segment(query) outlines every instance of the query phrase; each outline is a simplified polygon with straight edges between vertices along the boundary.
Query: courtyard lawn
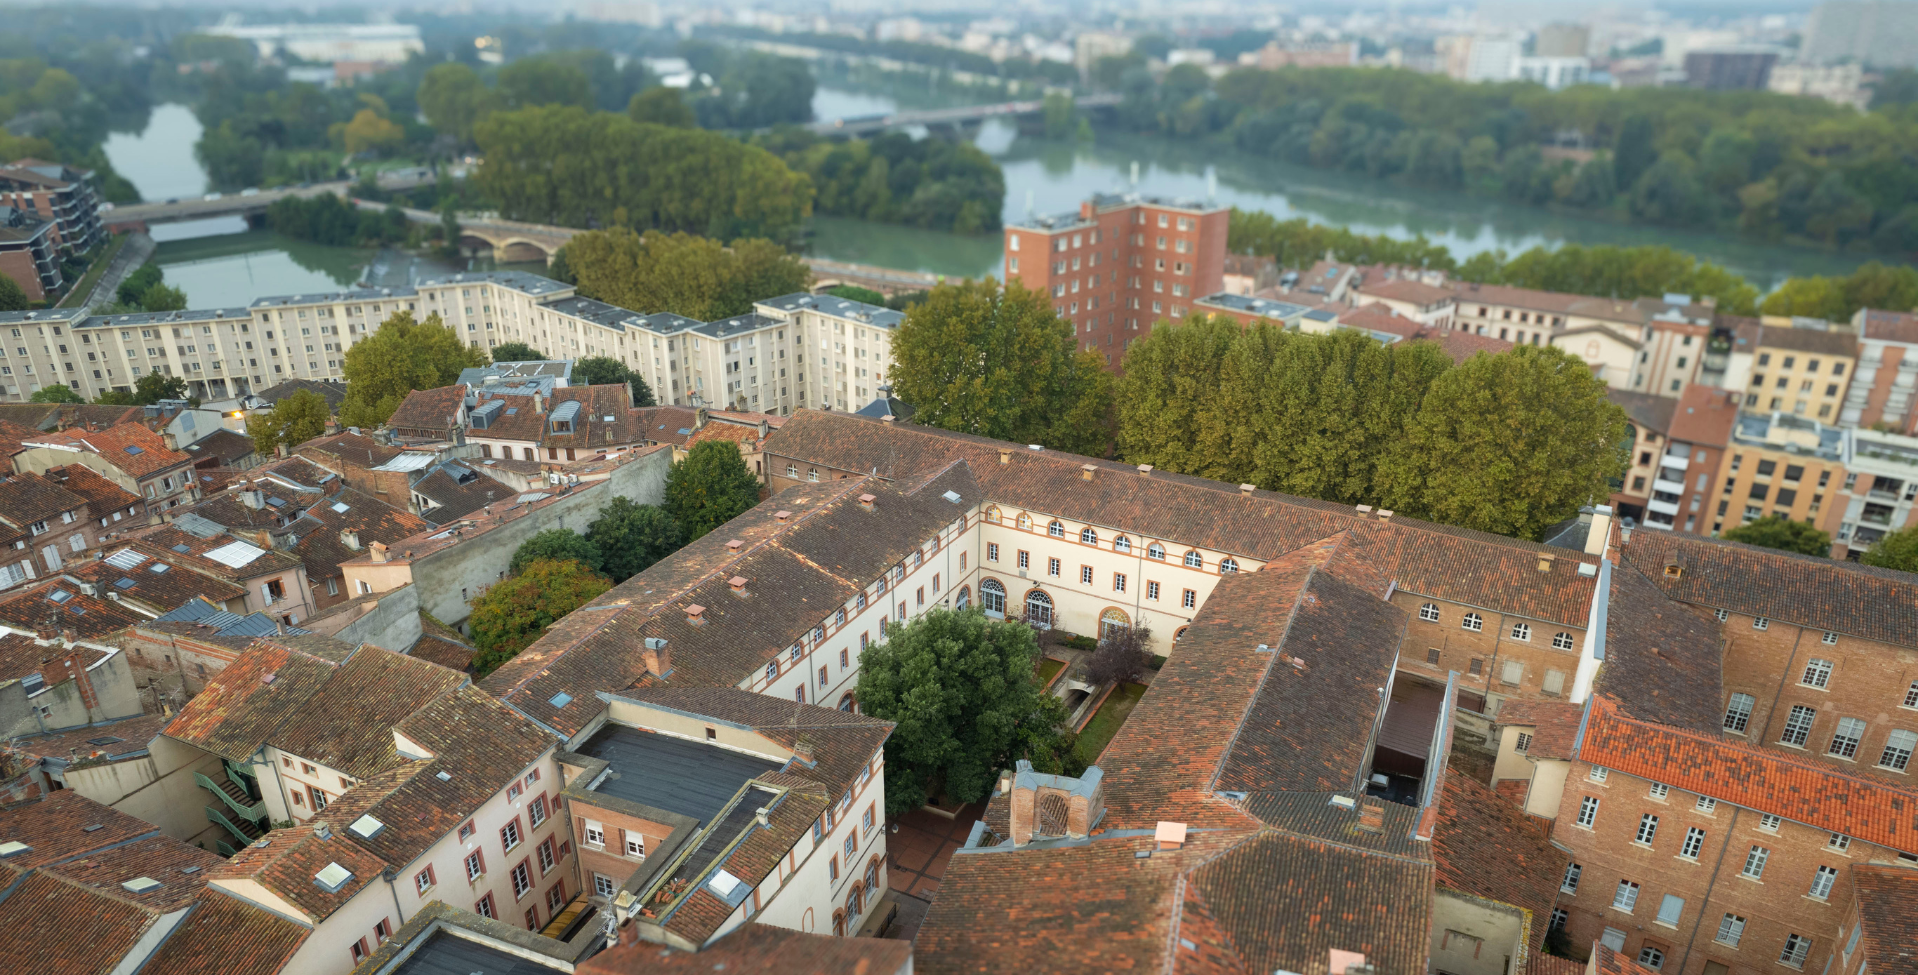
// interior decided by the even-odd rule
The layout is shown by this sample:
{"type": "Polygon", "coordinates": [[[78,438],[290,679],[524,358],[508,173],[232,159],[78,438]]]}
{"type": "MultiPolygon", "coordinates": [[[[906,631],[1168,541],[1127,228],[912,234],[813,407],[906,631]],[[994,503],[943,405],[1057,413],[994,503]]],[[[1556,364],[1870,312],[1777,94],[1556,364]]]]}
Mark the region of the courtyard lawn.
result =
{"type": "Polygon", "coordinates": [[[1089,764],[1094,764],[1127,718],[1147,689],[1144,684],[1128,683],[1113,690],[1080,733],[1076,748],[1077,755],[1089,764]]]}
{"type": "Polygon", "coordinates": [[[1037,677],[1042,689],[1051,686],[1055,678],[1065,666],[1066,662],[1048,657],[1042,659],[1038,668],[1037,677]]]}

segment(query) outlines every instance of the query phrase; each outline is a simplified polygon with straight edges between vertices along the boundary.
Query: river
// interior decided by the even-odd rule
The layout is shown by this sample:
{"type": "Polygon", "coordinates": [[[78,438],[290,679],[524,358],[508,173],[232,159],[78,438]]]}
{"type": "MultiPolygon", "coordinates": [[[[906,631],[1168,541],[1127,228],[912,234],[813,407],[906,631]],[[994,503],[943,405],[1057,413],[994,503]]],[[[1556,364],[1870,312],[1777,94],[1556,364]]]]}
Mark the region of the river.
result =
{"type": "MultiPolygon", "coordinates": [[[[1001,163],[1008,189],[1002,216],[1009,223],[1035,213],[1066,212],[1091,193],[1135,190],[1148,195],[1205,200],[1402,238],[1423,235],[1450,248],[1461,260],[1482,251],[1565,244],[1665,244],[1727,267],[1767,290],[1791,275],[1846,273],[1870,257],[1753,242],[1725,236],[1622,224],[1392,185],[1169,140],[1105,135],[1092,143],[1062,143],[1020,136],[1010,125],[994,121],[981,130],[974,141],[1001,163]]],[[[248,228],[239,217],[155,226],[156,260],[193,307],[240,306],[261,295],[313,292],[349,285],[364,279],[389,286],[460,267],[400,252],[312,245],[248,228]]],[[[1000,273],[1002,261],[999,235],[969,236],[821,216],[815,219],[809,250],[818,257],[966,277],[1000,273]]],[[[154,108],[144,132],[113,134],[104,148],[110,160],[150,201],[204,194],[207,180],[192,150],[202,128],[184,105],[154,108]]],[[[868,89],[820,87],[813,101],[817,117],[832,118],[895,111],[900,101],[868,89]]]]}

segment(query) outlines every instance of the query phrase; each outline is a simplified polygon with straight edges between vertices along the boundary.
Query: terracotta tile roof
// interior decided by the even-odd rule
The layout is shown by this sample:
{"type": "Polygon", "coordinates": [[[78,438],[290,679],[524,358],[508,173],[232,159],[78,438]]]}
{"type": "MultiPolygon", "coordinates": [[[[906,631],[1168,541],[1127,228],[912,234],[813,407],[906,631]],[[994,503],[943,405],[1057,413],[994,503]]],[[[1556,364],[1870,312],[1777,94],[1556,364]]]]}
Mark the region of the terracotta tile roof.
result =
{"type": "Polygon", "coordinates": [[[1415,340],[1432,342],[1439,345],[1456,363],[1462,363],[1480,353],[1495,355],[1513,348],[1514,343],[1489,336],[1474,335],[1458,329],[1437,329],[1427,325],[1414,336],[1415,340]]]}
{"type": "Polygon", "coordinates": [[[137,480],[143,480],[191,463],[192,458],[183,452],[167,449],[160,435],[135,422],[125,422],[102,430],[88,431],[74,428],[56,436],[70,443],[82,445],[137,480]]]}
{"type": "Polygon", "coordinates": [[[1863,312],[1864,317],[1863,338],[1891,342],[1918,344],[1918,314],[1910,311],[1898,311],[1867,309],[1863,312]]]}
{"type": "Polygon", "coordinates": [[[1527,963],[1525,975],[1585,975],[1586,964],[1575,960],[1546,954],[1541,951],[1532,954],[1527,963]]]}
{"type": "Polygon", "coordinates": [[[30,970],[47,975],[103,975],[127,955],[158,918],[156,913],[121,897],[86,888],[66,878],[44,871],[29,876],[0,903],[0,958],[31,959],[30,970]]]}
{"type": "Polygon", "coordinates": [[[650,442],[684,446],[697,421],[697,409],[677,406],[657,406],[637,410],[644,437],[650,442]]]}
{"type": "Polygon", "coordinates": [[[472,658],[477,652],[476,648],[456,636],[450,636],[445,633],[432,632],[432,623],[422,620],[422,635],[407,652],[412,655],[454,670],[470,672],[472,668],[472,658]]]}
{"type": "Polygon", "coordinates": [[[177,565],[186,566],[197,572],[236,582],[299,567],[303,564],[294,556],[281,550],[260,548],[257,538],[240,537],[223,533],[204,538],[188,533],[169,523],[128,536],[127,543],[154,558],[177,565]],[[261,549],[260,553],[242,566],[237,567],[206,557],[207,553],[231,544],[238,541],[261,549]]]}
{"type": "Polygon", "coordinates": [[[409,536],[428,529],[430,525],[420,517],[349,488],[311,506],[293,528],[301,537],[294,550],[306,565],[309,583],[317,586],[329,578],[342,577],[341,563],[357,558],[362,550],[376,541],[389,545],[409,536]],[[349,549],[340,536],[346,531],[357,533],[359,549],[349,549]]]}
{"type": "Polygon", "coordinates": [[[413,484],[412,492],[435,502],[435,506],[424,510],[425,520],[434,525],[444,525],[469,515],[493,503],[514,499],[519,493],[501,482],[484,476],[463,464],[444,464],[413,484]]]}
{"type": "Polygon", "coordinates": [[[462,407],[469,389],[461,383],[429,390],[416,390],[409,393],[387,421],[387,428],[397,431],[428,430],[438,432],[449,432],[460,425],[463,416],[462,407]]]}
{"type": "Polygon", "coordinates": [[[1337,559],[1370,562],[1374,571],[1395,582],[1399,590],[1581,629],[1587,625],[1597,585],[1596,576],[1579,575],[1580,564],[1596,564],[1599,558],[1531,542],[1413,521],[1402,523],[1395,517],[1390,522],[1356,521],[1337,559]],[[1552,556],[1548,570],[1539,571],[1540,556],[1552,556]]]}
{"type": "Polygon", "coordinates": [[[438,698],[402,720],[378,725],[389,742],[395,729],[434,755],[426,760],[395,759],[385,770],[365,777],[328,805],[323,816],[340,835],[392,864],[410,863],[465,822],[484,802],[501,792],[557,744],[555,739],[489,696],[469,686],[438,698]],[[368,813],[387,826],[369,841],[341,831],[368,813]],[[451,777],[445,781],[437,777],[442,771],[451,777]]]}
{"type": "Polygon", "coordinates": [[[1424,326],[1417,320],[1401,315],[1382,302],[1373,302],[1339,314],[1336,322],[1349,328],[1379,331],[1397,335],[1408,340],[1418,334],[1424,326]]]}
{"type": "Polygon", "coordinates": [[[53,576],[10,591],[0,602],[0,621],[51,638],[69,629],[82,639],[95,639],[108,636],[149,618],[101,597],[84,595],[78,584],[62,576],[53,576]]]}
{"type": "Polygon", "coordinates": [[[1663,435],[1669,431],[1679,400],[1674,398],[1620,389],[1609,389],[1606,394],[1606,398],[1622,407],[1631,421],[1643,428],[1663,435]]]}
{"type": "Polygon", "coordinates": [[[206,464],[223,467],[229,466],[257,453],[253,439],[243,434],[223,428],[195,442],[184,446],[182,450],[195,460],[196,464],[206,464]]]}
{"type": "Polygon", "coordinates": [[[151,714],[110,722],[87,725],[48,734],[24,736],[9,739],[22,753],[42,759],[54,759],[60,762],[98,758],[111,761],[145,754],[153,738],[160,734],[171,719],[171,715],[151,714]],[[94,744],[95,739],[106,744],[94,744]]]}
{"type": "Polygon", "coordinates": [[[104,430],[122,424],[142,424],[144,409],[139,406],[121,406],[97,404],[62,404],[59,411],[59,422],[78,430],[104,430]]]}
{"type": "Polygon", "coordinates": [[[1594,695],[1578,754],[1579,760],[1835,832],[1905,852],[1918,852],[1918,791],[1893,788],[1750,745],[1631,718],[1609,697],[1594,695]]]}
{"type": "MultiPolygon", "coordinates": [[[[35,439],[41,436],[41,431],[33,427],[14,422],[10,419],[0,418],[0,453],[10,456],[20,450],[23,441],[35,439]]],[[[1,407],[11,404],[0,404],[1,407]]]]}
{"type": "Polygon", "coordinates": [[[1448,775],[1445,782],[1432,844],[1438,886],[1526,909],[1532,916],[1529,947],[1536,951],[1542,945],[1551,910],[1570,856],[1550,843],[1550,821],[1531,816],[1495,794],[1491,789],[1463,775],[1448,775]]]}
{"type": "Polygon", "coordinates": [[[722,970],[730,975],[794,975],[860,973],[868,975],[889,975],[907,968],[912,956],[912,943],[900,940],[839,937],[797,931],[768,924],[749,923],[737,928],[698,952],[685,952],[649,942],[612,947],[580,964],[580,975],[669,975],[698,973],[705,975],[722,970]]]}
{"type": "Polygon", "coordinates": [[[272,644],[255,644],[222,670],[180,712],[164,731],[167,735],[234,761],[247,761],[260,746],[268,740],[283,719],[318,693],[338,665],[332,662],[272,644]]]}
{"type": "Polygon", "coordinates": [[[284,720],[268,739],[275,747],[358,778],[371,775],[397,762],[391,729],[436,699],[448,694],[466,681],[463,673],[367,644],[336,669],[317,692],[293,708],[282,710],[284,720]]]}
{"type": "Polygon", "coordinates": [[[222,857],[169,836],[156,835],[44,868],[48,872],[56,873],[80,886],[141,905],[159,913],[168,913],[186,906],[196,899],[205,887],[209,868],[222,862],[222,857]],[[136,893],[121,886],[126,882],[143,877],[159,881],[161,886],[144,893],[136,893]]]}
{"type": "Polygon", "coordinates": [[[274,830],[209,871],[209,882],[217,888],[222,880],[252,880],[280,897],[315,921],[324,920],[380,875],[389,864],[349,840],[343,827],[333,830],[329,838],[322,839],[310,825],[274,830]],[[351,872],[351,877],[336,891],[327,891],[316,879],[317,873],[336,863],[351,872]]]}
{"type": "Polygon", "coordinates": [[[47,521],[50,527],[59,523],[61,514],[65,512],[75,512],[86,506],[87,499],[64,489],[54,480],[37,475],[20,475],[0,476],[0,517],[17,527],[23,528],[38,522],[47,521]]]}
{"type": "Polygon", "coordinates": [[[1535,758],[1569,760],[1575,757],[1578,731],[1584,716],[1584,706],[1564,701],[1546,700],[1508,700],[1501,703],[1495,722],[1496,726],[1531,727],[1533,738],[1526,755],[1535,758]]]}
{"type": "Polygon", "coordinates": [[[1863,970],[1882,975],[1918,975],[1918,871],[1901,864],[1852,864],[1850,870],[1862,934],[1860,938],[1863,970]]]}
{"type": "Polygon", "coordinates": [[[1673,415],[1668,434],[1670,440],[1701,446],[1723,448],[1728,442],[1742,402],[1739,394],[1700,384],[1691,384],[1683,391],[1673,415]]]}
{"type": "Polygon", "coordinates": [[[58,863],[158,833],[157,828],[149,823],[88,799],[69,789],[54,791],[42,798],[9,806],[0,806],[0,843],[21,842],[31,847],[28,851],[6,858],[3,866],[23,871],[58,863]]]}
{"type": "Polygon", "coordinates": [[[181,924],[140,970],[143,975],[277,975],[311,932],[309,928],[216,890],[207,890],[181,924]]]}
{"type": "Polygon", "coordinates": [[[1848,331],[1823,331],[1812,329],[1762,325],[1757,344],[1759,348],[1768,348],[1814,354],[1855,358],[1858,354],[1858,337],[1848,331]]]}
{"type": "Polygon", "coordinates": [[[111,518],[112,513],[138,507],[141,503],[141,498],[84,465],[74,464],[49,469],[41,475],[68,492],[86,499],[93,518],[111,518]]]}
{"type": "MultiPolygon", "coordinates": [[[[147,558],[136,550],[131,550],[144,559],[132,569],[122,569],[102,559],[67,567],[67,574],[94,584],[100,593],[117,595],[120,599],[132,601],[163,614],[178,608],[195,597],[203,598],[216,605],[225,605],[227,601],[243,599],[248,590],[231,582],[185,568],[174,566],[168,560],[147,558]],[[154,567],[168,565],[168,571],[154,572],[154,567]]],[[[124,546],[114,551],[131,551],[124,546]]]]}
{"type": "Polygon", "coordinates": [[[380,444],[362,433],[342,432],[309,440],[295,449],[297,453],[307,456],[320,466],[331,469],[343,463],[363,468],[377,467],[399,456],[404,449],[380,444]]]}
{"type": "Polygon", "coordinates": [[[671,671],[666,683],[675,687],[732,687],[784,651],[957,516],[960,507],[940,496],[950,487],[965,498],[978,494],[967,478],[947,478],[912,494],[859,478],[802,486],[761,504],[616,587],[557,623],[542,638],[487,678],[483,686],[536,719],[572,734],[599,712],[593,693],[629,687],[647,672],[634,650],[648,636],[668,639],[671,671]],[[707,607],[701,623],[688,622],[682,608],[691,602],[707,607]],[[554,709],[549,701],[563,690],[574,699],[563,709],[554,709]],[[748,579],[743,595],[732,592],[728,580],[735,575],[748,579]],[[873,508],[863,508],[856,499],[867,491],[877,496],[873,508]],[[777,522],[774,509],[795,512],[787,524],[777,522]],[[744,543],[736,554],[725,547],[734,538],[744,543]]]}
{"type": "Polygon", "coordinates": [[[1504,305],[1562,315],[1601,318],[1642,326],[1647,317],[1644,311],[1625,301],[1509,286],[1461,282],[1455,286],[1459,304],[1504,305]]]}
{"type": "Polygon", "coordinates": [[[584,450],[640,443],[646,439],[645,418],[634,411],[630,386],[617,384],[562,388],[555,391],[547,407],[548,417],[564,402],[577,402],[581,404],[571,433],[545,432],[541,441],[541,446],[584,450]]]}
{"type": "Polygon", "coordinates": [[[1780,620],[1815,629],[1828,630],[1903,647],[1918,648],[1918,575],[1866,566],[1854,562],[1802,555],[1674,532],[1640,530],[1623,545],[1623,560],[1635,566],[1671,599],[1706,609],[1780,620]]]}
{"type": "Polygon", "coordinates": [[[1594,689],[1625,703],[1626,710],[1638,718],[1710,734],[1720,732],[1724,703],[1722,683],[1723,641],[1719,623],[1690,607],[1670,599],[1630,561],[1613,567],[1608,602],[1603,665],[1595,678],[1594,689]]]}
{"type": "Polygon", "coordinates": [[[1424,306],[1452,303],[1458,297],[1453,289],[1439,287],[1408,279],[1391,279],[1361,284],[1356,290],[1359,295],[1379,299],[1404,301],[1424,306]]]}

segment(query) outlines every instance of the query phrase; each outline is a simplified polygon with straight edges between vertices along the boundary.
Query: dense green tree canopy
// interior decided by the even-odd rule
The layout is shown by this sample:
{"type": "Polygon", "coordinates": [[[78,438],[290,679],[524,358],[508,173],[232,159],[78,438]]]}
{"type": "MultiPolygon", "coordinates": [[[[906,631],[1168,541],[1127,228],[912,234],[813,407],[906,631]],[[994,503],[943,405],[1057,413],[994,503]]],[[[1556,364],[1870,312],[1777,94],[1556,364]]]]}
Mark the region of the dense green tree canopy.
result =
{"type": "Polygon", "coordinates": [[[673,465],[668,474],[665,495],[665,509],[682,530],[688,542],[695,540],[756,505],[759,501],[760,483],[745,464],[737,444],[724,440],[707,440],[694,445],[683,460],[673,465]]]}
{"type": "Polygon", "coordinates": [[[188,398],[188,386],[185,378],[157,373],[150,373],[138,380],[134,387],[134,402],[138,405],[152,405],[164,399],[181,400],[188,398]]]}
{"type": "Polygon", "coordinates": [[[84,403],[85,399],[65,384],[55,383],[35,390],[31,395],[29,401],[36,403],[84,403]]]}
{"type": "Polygon", "coordinates": [[[0,274],[0,311],[24,310],[29,307],[30,302],[24,290],[10,277],[0,274]]]}
{"type": "Polygon", "coordinates": [[[997,163],[969,141],[933,138],[915,140],[905,133],[889,133],[870,139],[827,139],[802,129],[786,129],[760,136],[754,142],[778,154],[793,169],[809,177],[816,192],[814,206],[819,214],[910,225],[971,235],[999,230],[1005,190],[1004,177],[997,163]]]}
{"type": "Polygon", "coordinates": [[[1908,572],[1918,572],[1918,525],[1913,525],[1887,534],[1861,556],[1860,560],[1863,564],[1908,572]]]}
{"type": "Polygon", "coordinates": [[[296,446],[323,434],[330,411],[325,398],[309,390],[301,390],[279,402],[269,411],[247,417],[247,433],[253,439],[256,451],[264,456],[272,456],[279,445],[296,446]]]}
{"type": "Polygon", "coordinates": [[[990,280],[937,286],[923,303],[911,307],[893,340],[893,395],[913,405],[915,422],[1005,440],[1043,445],[1068,452],[1104,455],[1110,446],[1111,376],[1100,353],[1078,350],[1072,326],[1056,315],[1048,297],[1012,282],[1004,289],[990,280]]]}
{"type": "Polygon", "coordinates": [[[646,90],[634,95],[627,107],[627,114],[634,122],[677,128],[692,128],[698,126],[694,112],[686,103],[679,90],[671,87],[660,86],[646,90]]]}
{"type": "Polygon", "coordinates": [[[470,142],[477,122],[498,107],[500,98],[485,86],[473,69],[462,63],[446,62],[435,66],[426,71],[417,95],[419,105],[429,124],[435,129],[462,142],[470,142]]]}
{"type": "Polygon", "coordinates": [[[643,378],[619,360],[609,356],[593,356],[576,360],[571,375],[571,384],[575,386],[606,385],[623,383],[629,386],[633,407],[647,407],[656,405],[654,394],[643,378]]]}
{"type": "Polygon", "coordinates": [[[499,70],[497,91],[508,107],[520,108],[553,105],[566,105],[590,108],[594,103],[591,84],[585,72],[573,63],[568,55],[550,55],[522,58],[514,61],[499,70]]]}
{"type": "Polygon", "coordinates": [[[485,159],[476,181],[506,218],[574,227],[616,227],[696,233],[714,237],[763,236],[781,240],[792,238],[811,211],[811,184],[772,154],[717,133],[637,123],[623,115],[593,114],[579,108],[550,106],[495,113],[478,122],[475,139],[485,159]]]}
{"type": "Polygon", "coordinates": [[[616,497],[599,511],[598,517],[588,528],[586,539],[596,547],[603,557],[601,569],[617,583],[632,577],[683,546],[684,534],[675,520],[663,508],[635,503],[627,497],[616,497]]]}
{"type": "Polygon", "coordinates": [[[513,341],[499,344],[491,350],[491,358],[493,362],[544,361],[548,357],[524,342],[513,341]]]}
{"type": "Polygon", "coordinates": [[[422,322],[415,322],[411,312],[401,311],[384,321],[376,332],[347,349],[343,370],[348,386],[341,412],[342,424],[372,428],[382,425],[411,391],[436,388],[456,382],[461,369],[487,364],[486,354],[461,342],[457,334],[445,326],[436,312],[422,322]]]}
{"type": "Polygon", "coordinates": [[[1380,461],[1375,479],[1380,505],[1415,517],[1534,540],[1545,527],[1574,514],[1580,506],[1609,495],[1609,480],[1623,471],[1626,459],[1620,447],[1627,423],[1622,409],[1606,399],[1606,388],[1585,363],[1555,347],[1520,346],[1498,355],[1478,355],[1433,379],[1417,412],[1380,461]]]}
{"type": "Polygon", "coordinates": [[[1918,308],[1918,268],[1909,265],[1889,266],[1871,261],[1849,275],[1838,277],[1815,276],[1791,278],[1765,298],[1761,311],[1768,315],[1818,317],[1833,321],[1848,321],[1858,309],[1908,310],[1918,308]]]}
{"type": "Polygon", "coordinates": [[[897,723],[884,747],[887,766],[887,811],[894,815],[915,809],[940,793],[962,802],[984,799],[998,771],[1024,756],[1046,771],[1064,771],[1032,754],[1020,754],[1022,741],[1057,739],[1065,714],[1061,702],[1041,692],[1034,677],[1039,649],[1032,629],[1018,623],[990,620],[980,610],[953,611],[934,609],[905,624],[888,626],[884,639],[861,653],[858,699],[862,713],[897,723]]]}
{"type": "Polygon", "coordinates": [[[749,312],[755,300],[806,290],[811,278],[810,268],[778,245],[763,239],[735,239],[728,248],[716,240],[681,234],[648,233],[642,236],[624,228],[578,234],[563,248],[582,295],[646,313],[669,312],[705,322],[749,312]]]}
{"type": "Polygon", "coordinates": [[[509,564],[509,572],[517,576],[531,563],[538,560],[576,561],[597,572],[602,570],[603,557],[598,547],[585,536],[567,528],[555,528],[539,532],[529,538],[516,549],[509,564]]]}
{"type": "Polygon", "coordinates": [[[1722,534],[1726,540],[1814,556],[1829,557],[1831,550],[1830,535],[1806,522],[1798,522],[1780,515],[1772,515],[1727,530],[1722,534]]]}
{"type": "Polygon", "coordinates": [[[525,564],[520,572],[487,588],[472,601],[469,625],[478,653],[474,656],[475,678],[482,678],[539,638],[550,625],[609,590],[612,582],[578,561],[541,559],[525,564]]]}
{"type": "Polygon", "coordinates": [[[382,211],[361,209],[334,194],[326,193],[308,197],[284,196],[269,204],[266,214],[266,222],[269,229],[295,239],[337,246],[376,246],[406,242],[413,231],[412,224],[398,206],[390,206],[382,211]]]}
{"type": "Polygon", "coordinates": [[[854,285],[839,285],[826,290],[826,294],[845,299],[885,307],[886,303],[886,296],[878,291],[854,285]]]}

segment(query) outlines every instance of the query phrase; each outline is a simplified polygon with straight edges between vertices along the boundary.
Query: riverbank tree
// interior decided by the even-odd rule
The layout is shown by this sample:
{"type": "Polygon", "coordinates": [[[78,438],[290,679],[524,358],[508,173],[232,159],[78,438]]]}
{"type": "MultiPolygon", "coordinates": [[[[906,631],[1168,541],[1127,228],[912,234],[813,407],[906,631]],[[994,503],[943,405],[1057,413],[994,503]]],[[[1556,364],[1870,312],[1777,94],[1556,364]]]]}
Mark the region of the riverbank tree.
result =
{"type": "Polygon", "coordinates": [[[655,231],[639,234],[627,228],[578,233],[562,250],[581,295],[645,313],[668,312],[705,322],[749,312],[755,300],[806,290],[811,278],[810,267],[775,243],[764,239],[734,239],[731,244],[683,233],[666,234],[655,231]]]}
{"type": "Polygon", "coordinates": [[[802,129],[784,129],[754,138],[755,143],[780,156],[787,164],[810,179],[815,191],[814,208],[819,214],[914,226],[962,234],[978,234],[1000,230],[1005,189],[1004,176],[997,163],[971,142],[939,138],[914,139],[904,133],[889,133],[870,139],[825,138],[802,129]]]}

